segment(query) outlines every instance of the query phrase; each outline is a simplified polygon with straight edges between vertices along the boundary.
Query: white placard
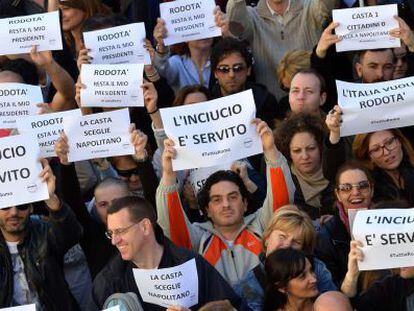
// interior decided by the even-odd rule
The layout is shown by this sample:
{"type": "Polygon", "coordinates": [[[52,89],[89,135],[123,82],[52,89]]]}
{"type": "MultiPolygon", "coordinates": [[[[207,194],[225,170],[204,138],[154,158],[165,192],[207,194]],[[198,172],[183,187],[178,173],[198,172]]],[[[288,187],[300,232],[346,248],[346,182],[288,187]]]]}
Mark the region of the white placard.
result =
{"type": "Polygon", "coordinates": [[[130,63],[151,64],[151,61],[149,53],[144,46],[146,36],[144,23],[134,23],[126,25],[113,27],[105,29],[87,32],[83,33],[85,45],[91,51],[87,54],[93,58],[91,64],[123,64],[130,63]]]}
{"type": "Polygon", "coordinates": [[[113,306],[115,307],[111,307],[104,310],[102,311],[120,311],[120,307],[118,306],[113,306]]]}
{"type": "Polygon", "coordinates": [[[26,305],[13,307],[7,308],[1,308],[0,310],[3,311],[36,311],[36,307],[35,304],[29,304],[31,305],[26,305]]]}
{"type": "Polygon", "coordinates": [[[49,198],[48,190],[46,183],[41,182],[39,175],[42,170],[41,164],[39,160],[39,147],[34,136],[30,135],[17,135],[0,138],[0,208],[14,206],[44,200],[49,198]]]}
{"type": "Polygon", "coordinates": [[[216,5],[214,0],[177,0],[172,2],[160,3],[160,10],[161,18],[165,21],[165,25],[167,30],[167,37],[163,40],[166,46],[178,43],[221,36],[221,29],[215,25],[214,16],[214,9],[216,5]]]}
{"type": "Polygon", "coordinates": [[[130,141],[129,125],[130,121],[128,109],[122,109],[114,111],[94,114],[73,118],[63,120],[65,134],[67,134],[69,146],[68,161],[74,162],[83,160],[124,155],[129,155],[134,153],[134,148],[130,141]]]}
{"type": "Polygon", "coordinates": [[[158,305],[167,308],[170,306],[177,305],[182,307],[189,308],[198,304],[198,274],[195,259],[192,259],[182,264],[171,268],[155,269],[133,269],[134,277],[141,296],[144,302],[158,305]]]}
{"type": "Polygon", "coordinates": [[[40,86],[17,83],[0,83],[0,128],[15,128],[17,118],[25,117],[35,115],[40,111],[36,104],[43,103],[43,95],[40,86]]]}
{"type": "Polygon", "coordinates": [[[332,11],[333,21],[340,24],[335,28],[335,32],[342,40],[335,44],[337,52],[357,50],[375,49],[395,47],[401,47],[400,39],[393,38],[389,34],[390,30],[399,27],[398,21],[393,17],[398,15],[397,4],[392,4],[388,5],[370,6],[354,8],[340,9],[332,11]]]}
{"type": "Polygon", "coordinates": [[[197,194],[201,189],[204,186],[205,182],[209,176],[216,172],[220,170],[230,170],[231,168],[232,162],[231,162],[220,165],[211,167],[200,168],[196,169],[192,169],[190,172],[189,179],[195,194],[197,194]]]}
{"type": "Polygon", "coordinates": [[[37,51],[55,50],[62,50],[62,38],[58,11],[48,13],[22,16],[4,19],[0,19],[0,55],[29,53],[34,45],[37,45],[37,51]]]}
{"type": "Polygon", "coordinates": [[[377,210],[371,210],[359,211],[356,215],[353,227],[353,232],[355,239],[361,242],[364,246],[361,248],[364,254],[364,260],[358,263],[360,271],[368,270],[389,269],[394,268],[414,266],[414,209],[379,209],[377,210]]]}
{"type": "Polygon", "coordinates": [[[342,110],[342,122],[340,130],[341,136],[346,136],[377,131],[386,129],[403,127],[414,124],[414,77],[409,77],[385,82],[371,83],[351,83],[337,80],[338,103],[342,110]]]}
{"type": "Polygon", "coordinates": [[[46,158],[57,156],[54,150],[55,141],[60,137],[60,133],[63,132],[63,118],[76,118],[82,116],[80,109],[66,111],[21,118],[17,120],[17,127],[20,134],[25,134],[30,133],[36,136],[40,149],[40,156],[46,158]]]}
{"type": "Polygon", "coordinates": [[[85,87],[81,91],[81,101],[82,107],[123,107],[144,106],[143,89],[142,89],[144,65],[140,64],[101,65],[96,65],[84,64],[81,70],[81,80],[85,87]]]}
{"type": "Polygon", "coordinates": [[[251,89],[243,92],[201,103],[170,108],[160,109],[166,135],[174,141],[177,154],[173,162],[173,170],[178,170],[214,166],[251,156],[263,152],[262,144],[255,125],[251,123],[255,117],[256,109],[251,89]]]}

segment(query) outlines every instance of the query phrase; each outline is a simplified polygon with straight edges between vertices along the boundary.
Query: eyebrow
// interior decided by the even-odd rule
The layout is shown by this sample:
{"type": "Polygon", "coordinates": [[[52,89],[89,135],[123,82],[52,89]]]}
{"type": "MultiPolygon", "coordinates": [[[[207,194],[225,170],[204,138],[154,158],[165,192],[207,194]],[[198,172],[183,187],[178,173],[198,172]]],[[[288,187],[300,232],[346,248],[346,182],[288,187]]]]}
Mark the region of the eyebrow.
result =
{"type": "Polygon", "coordinates": [[[239,194],[239,192],[237,191],[233,191],[229,193],[224,195],[214,195],[210,196],[210,199],[217,197],[220,197],[227,196],[235,194],[239,194]]]}
{"type": "Polygon", "coordinates": [[[227,64],[221,64],[217,65],[217,67],[228,66],[228,67],[232,66],[241,65],[246,65],[243,63],[236,63],[231,65],[227,64]]]}

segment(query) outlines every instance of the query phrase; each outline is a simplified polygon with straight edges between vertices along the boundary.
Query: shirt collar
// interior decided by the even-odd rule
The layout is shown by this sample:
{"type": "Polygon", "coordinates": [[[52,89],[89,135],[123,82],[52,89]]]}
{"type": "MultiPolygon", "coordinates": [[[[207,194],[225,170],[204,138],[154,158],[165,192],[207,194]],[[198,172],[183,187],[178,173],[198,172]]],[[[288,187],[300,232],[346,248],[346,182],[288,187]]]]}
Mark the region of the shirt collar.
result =
{"type": "MultiPolygon", "coordinates": [[[[269,2],[270,1],[266,0],[266,3],[269,10],[272,16],[276,15],[280,16],[282,16],[278,14],[273,10],[269,4],[269,2]]],[[[288,5],[284,13],[284,14],[288,12],[290,8],[291,2],[291,0],[289,0],[288,3],[288,5]]]]}

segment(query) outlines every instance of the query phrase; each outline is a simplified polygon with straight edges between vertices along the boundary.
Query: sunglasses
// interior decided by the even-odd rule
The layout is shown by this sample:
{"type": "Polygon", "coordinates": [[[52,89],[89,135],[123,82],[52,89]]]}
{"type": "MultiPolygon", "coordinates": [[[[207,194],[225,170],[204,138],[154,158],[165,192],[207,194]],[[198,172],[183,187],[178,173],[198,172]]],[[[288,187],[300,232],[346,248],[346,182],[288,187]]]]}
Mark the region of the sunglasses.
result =
{"type": "Polygon", "coordinates": [[[241,64],[237,64],[231,67],[230,67],[226,65],[218,66],[216,69],[216,71],[223,74],[227,74],[231,72],[229,71],[233,71],[234,74],[240,73],[246,69],[246,66],[245,66],[241,64]]]}
{"type": "MultiPolygon", "coordinates": [[[[15,206],[18,211],[25,211],[29,209],[31,205],[29,204],[23,204],[21,205],[15,206]]],[[[14,207],[8,207],[6,208],[2,208],[2,210],[7,211],[11,209],[12,208],[14,207]]]]}
{"type": "Polygon", "coordinates": [[[129,178],[133,175],[139,175],[139,169],[137,168],[132,168],[134,169],[122,170],[116,169],[117,172],[120,177],[129,178]]]}
{"type": "Polygon", "coordinates": [[[355,188],[361,191],[366,190],[370,188],[370,182],[367,180],[357,183],[353,184],[348,183],[340,184],[337,186],[337,190],[343,193],[350,193],[354,187],[355,188]]]}

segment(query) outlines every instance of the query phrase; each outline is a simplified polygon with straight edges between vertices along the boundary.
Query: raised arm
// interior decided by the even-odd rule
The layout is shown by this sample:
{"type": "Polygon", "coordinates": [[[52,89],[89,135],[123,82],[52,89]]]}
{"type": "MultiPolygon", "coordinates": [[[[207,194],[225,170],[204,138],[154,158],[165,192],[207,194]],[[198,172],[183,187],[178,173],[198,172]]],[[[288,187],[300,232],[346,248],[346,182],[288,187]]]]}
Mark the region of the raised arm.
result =
{"type": "Polygon", "coordinates": [[[250,42],[253,40],[253,19],[252,15],[256,14],[251,7],[249,10],[244,0],[228,0],[226,9],[226,13],[229,24],[229,29],[231,34],[241,39],[244,39],[250,42]]]}

